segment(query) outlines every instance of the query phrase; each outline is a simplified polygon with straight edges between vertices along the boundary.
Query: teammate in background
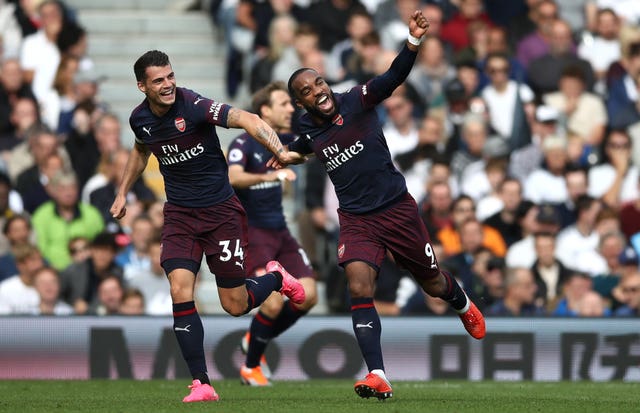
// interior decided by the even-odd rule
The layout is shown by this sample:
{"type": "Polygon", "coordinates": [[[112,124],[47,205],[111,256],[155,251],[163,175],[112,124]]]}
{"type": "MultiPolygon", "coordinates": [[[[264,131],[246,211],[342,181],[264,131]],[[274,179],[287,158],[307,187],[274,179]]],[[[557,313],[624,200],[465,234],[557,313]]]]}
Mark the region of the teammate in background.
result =
{"type": "Polygon", "coordinates": [[[380,339],[381,323],[373,302],[375,282],[382,261],[387,251],[391,252],[397,264],[408,269],[427,294],[444,299],[458,312],[465,328],[476,339],[484,338],[486,329],[483,316],[451,275],[440,270],[428,233],[421,219],[415,200],[409,195],[404,178],[394,166],[374,107],[385,99],[405,80],[413,65],[422,39],[430,26],[420,11],[415,11],[410,18],[408,40],[385,73],[345,93],[334,94],[323,78],[313,69],[303,68],[294,72],[289,79],[288,88],[296,104],[307,111],[300,120],[301,137],[289,145],[290,162],[284,163],[274,157],[269,160],[268,165],[278,168],[290,163],[303,162],[305,154],[314,153],[324,165],[334,185],[339,201],[340,234],[338,244],[338,261],[344,268],[349,285],[353,329],[369,372],[364,379],[356,382],[354,388],[359,397],[385,399],[392,396],[392,388],[385,375],[380,339]]]}
{"type": "Polygon", "coordinates": [[[162,232],[162,265],[168,276],[173,305],[174,331],[183,356],[193,377],[190,393],[182,402],[216,401],[219,397],[209,382],[203,346],[204,330],[194,302],[194,290],[196,278],[204,252],[211,272],[215,273],[221,305],[232,316],[239,316],[258,306],[274,291],[279,291],[298,304],[305,301],[304,288],[275,261],[268,264],[266,274],[257,278],[246,278],[244,251],[247,246],[247,225],[246,214],[229,182],[227,164],[214,126],[245,129],[252,137],[265,146],[283,163],[289,161],[289,155],[272,129],[256,115],[204,97],[188,89],[177,87],[174,73],[168,57],[165,53],[154,50],[145,53],[133,64],[138,89],[146,95],[144,101],[132,111],[129,122],[136,138],[124,171],[123,179],[111,209],[112,215],[120,220],[126,213],[126,194],[144,170],[151,152],[157,157],[165,183],[167,202],[164,207],[164,224],[162,232]]]}
{"type": "MultiPolygon", "coordinates": [[[[265,273],[265,267],[270,260],[277,260],[299,279],[305,290],[306,300],[298,306],[290,301],[286,305],[281,295],[273,294],[260,306],[260,310],[253,319],[249,330],[243,338],[241,346],[246,355],[245,363],[240,372],[242,383],[254,386],[268,386],[270,371],[263,355],[269,341],[284,332],[309,311],[317,302],[316,286],[313,271],[303,250],[288,229],[282,207],[283,183],[297,179],[295,172],[290,169],[275,170],[266,166],[266,162],[271,156],[267,149],[244,133],[233,140],[229,147],[228,157],[230,181],[247,213],[249,224],[249,243],[246,265],[248,273],[259,275],[265,273]]],[[[294,109],[286,85],[282,82],[272,82],[256,92],[252,100],[252,110],[277,132],[283,144],[291,143],[295,137],[291,132],[291,120],[294,109]]]]}

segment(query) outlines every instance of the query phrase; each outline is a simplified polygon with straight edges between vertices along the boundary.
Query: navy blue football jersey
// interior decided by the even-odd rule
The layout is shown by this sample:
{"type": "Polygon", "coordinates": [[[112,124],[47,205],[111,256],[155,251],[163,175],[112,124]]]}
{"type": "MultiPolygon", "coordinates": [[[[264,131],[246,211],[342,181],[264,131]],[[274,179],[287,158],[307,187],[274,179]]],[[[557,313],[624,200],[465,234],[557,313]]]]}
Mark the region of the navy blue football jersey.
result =
{"type": "MultiPolygon", "coordinates": [[[[249,225],[255,227],[271,229],[281,229],[286,227],[286,222],[282,206],[282,185],[280,181],[260,183],[244,189],[235,188],[236,193],[247,213],[249,225]]],[[[274,169],[266,167],[266,162],[273,156],[271,152],[245,132],[233,140],[229,146],[228,155],[228,165],[240,164],[247,173],[264,174],[274,169]]],[[[280,141],[286,145],[294,140],[295,134],[279,134],[280,141]]]]}
{"type": "Polygon", "coordinates": [[[388,206],[407,191],[405,180],[401,173],[395,168],[374,106],[387,96],[371,94],[369,88],[376,85],[373,80],[365,85],[358,86],[345,93],[334,94],[338,111],[332,121],[319,126],[313,122],[307,113],[302,116],[300,122],[300,137],[288,146],[290,150],[305,154],[314,153],[323,164],[333,184],[342,210],[356,214],[362,214],[388,206]]]}
{"type": "Polygon", "coordinates": [[[137,143],[145,145],[157,157],[164,182],[168,202],[183,207],[207,207],[225,201],[234,194],[228,178],[228,167],[214,126],[227,127],[227,116],[231,106],[204,97],[189,89],[177,87],[175,103],[167,113],[160,117],[153,114],[146,99],[132,111],[129,121],[137,143]]]}

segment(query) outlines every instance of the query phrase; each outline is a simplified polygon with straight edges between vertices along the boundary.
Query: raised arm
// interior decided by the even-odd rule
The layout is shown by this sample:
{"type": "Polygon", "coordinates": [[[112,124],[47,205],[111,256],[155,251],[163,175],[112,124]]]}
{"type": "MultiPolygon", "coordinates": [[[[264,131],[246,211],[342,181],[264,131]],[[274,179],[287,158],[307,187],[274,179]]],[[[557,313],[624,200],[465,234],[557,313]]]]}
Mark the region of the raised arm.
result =
{"type": "Polygon", "coordinates": [[[120,219],[126,215],[126,195],[147,166],[150,152],[146,146],[142,144],[136,143],[131,151],[123,174],[123,178],[110,211],[113,217],[117,219],[120,219]]]}

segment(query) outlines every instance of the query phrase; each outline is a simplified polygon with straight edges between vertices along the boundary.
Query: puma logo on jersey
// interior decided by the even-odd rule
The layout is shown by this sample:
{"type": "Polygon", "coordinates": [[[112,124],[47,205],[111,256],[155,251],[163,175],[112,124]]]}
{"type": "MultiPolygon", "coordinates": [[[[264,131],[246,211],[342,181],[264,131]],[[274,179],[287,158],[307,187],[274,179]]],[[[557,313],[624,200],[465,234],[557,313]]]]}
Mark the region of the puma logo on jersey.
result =
{"type": "Polygon", "coordinates": [[[143,131],[147,133],[149,137],[150,135],[151,137],[151,127],[147,128],[146,127],[142,127],[143,131]]]}

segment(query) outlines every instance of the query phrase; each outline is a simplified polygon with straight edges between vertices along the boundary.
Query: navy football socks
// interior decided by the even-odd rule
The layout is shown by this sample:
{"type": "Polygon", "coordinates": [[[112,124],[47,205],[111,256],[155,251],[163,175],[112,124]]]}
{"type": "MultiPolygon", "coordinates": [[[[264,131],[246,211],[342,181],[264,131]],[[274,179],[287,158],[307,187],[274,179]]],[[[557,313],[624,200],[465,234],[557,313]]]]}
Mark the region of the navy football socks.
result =
{"type": "Polygon", "coordinates": [[[259,306],[274,291],[279,291],[282,287],[282,275],[277,272],[271,272],[258,277],[251,277],[246,279],[245,283],[248,294],[248,304],[246,314],[254,308],[259,306]]]}
{"type": "Polygon", "coordinates": [[[466,295],[456,280],[452,277],[450,273],[443,271],[441,271],[445,279],[447,285],[445,294],[441,298],[449,303],[452,307],[452,308],[458,312],[463,312],[468,306],[468,299],[466,295]]]}
{"type": "Polygon", "coordinates": [[[269,341],[273,336],[273,331],[274,319],[270,318],[260,311],[253,317],[250,329],[250,338],[249,345],[246,357],[246,367],[253,368],[260,364],[260,359],[265,351],[269,341]]]}
{"type": "Polygon", "coordinates": [[[275,319],[273,319],[260,312],[253,318],[250,328],[250,341],[246,359],[246,366],[252,368],[260,364],[260,358],[263,355],[270,340],[278,336],[289,328],[298,320],[307,313],[296,308],[289,300],[283,307],[281,311],[275,319]]]}
{"type": "Polygon", "coordinates": [[[372,296],[365,298],[351,298],[351,309],[353,329],[362,354],[369,371],[377,369],[384,370],[383,360],[380,340],[381,336],[381,325],[379,316],[374,306],[372,296]]]}
{"type": "Polygon", "coordinates": [[[174,332],[184,359],[186,362],[193,379],[198,379],[202,383],[210,384],[207,372],[204,349],[203,345],[204,333],[202,322],[196,309],[194,301],[173,304],[174,332]]]}

